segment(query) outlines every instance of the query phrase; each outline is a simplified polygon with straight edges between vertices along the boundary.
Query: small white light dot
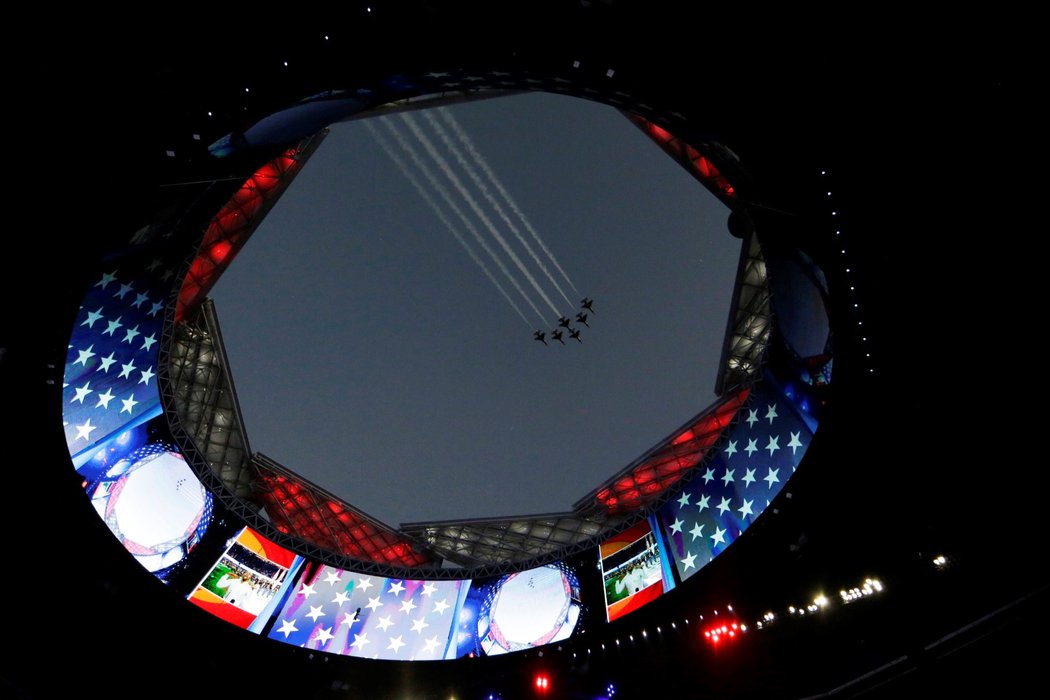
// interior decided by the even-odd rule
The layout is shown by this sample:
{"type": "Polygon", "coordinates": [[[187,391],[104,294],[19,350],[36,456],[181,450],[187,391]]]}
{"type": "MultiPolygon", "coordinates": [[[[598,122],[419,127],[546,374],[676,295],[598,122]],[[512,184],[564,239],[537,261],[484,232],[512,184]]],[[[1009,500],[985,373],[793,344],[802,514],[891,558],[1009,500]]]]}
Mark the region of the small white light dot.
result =
{"type": "Polygon", "coordinates": [[[610,78],[614,76],[615,71],[613,69],[608,69],[605,76],[610,78]]]}
{"type": "Polygon", "coordinates": [[[247,93],[249,92],[249,88],[246,87],[245,90],[246,94],[247,93]]]}
{"type": "Polygon", "coordinates": [[[827,191],[827,196],[831,196],[832,193],[829,191],[828,193],[827,191]]]}
{"type": "Polygon", "coordinates": [[[576,60],[574,61],[573,62],[573,67],[575,68],[579,68],[580,66],[580,61],[576,60]]]}
{"type": "Polygon", "coordinates": [[[831,214],[832,216],[836,216],[837,214],[837,212],[836,211],[832,211],[831,214]]]}
{"type": "Polygon", "coordinates": [[[214,115],[213,114],[210,110],[208,113],[207,111],[207,115],[210,117],[214,115]]]}
{"type": "Polygon", "coordinates": [[[286,61],[284,61],[283,64],[286,68],[288,66],[288,62],[286,61]]]}

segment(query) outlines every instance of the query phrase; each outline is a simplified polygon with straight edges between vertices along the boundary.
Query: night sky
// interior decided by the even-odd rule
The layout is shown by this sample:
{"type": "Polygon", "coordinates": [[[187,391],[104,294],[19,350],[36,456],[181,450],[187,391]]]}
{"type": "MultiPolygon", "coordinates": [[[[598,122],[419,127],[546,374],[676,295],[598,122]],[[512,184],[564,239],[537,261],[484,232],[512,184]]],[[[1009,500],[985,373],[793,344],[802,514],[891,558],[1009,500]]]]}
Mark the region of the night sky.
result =
{"type": "Polygon", "coordinates": [[[435,109],[337,124],[212,292],[251,446],[387,524],[564,511],[715,400],[714,388],[741,242],[726,232],[727,209],[615,109],[567,96],[536,93],[447,106],[452,122],[435,109]],[[564,335],[565,346],[549,338],[560,314],[571,316],[583,343],[564,335]],[[583,296],[595,300],[586,327],[575,320],[583,296]],[[383,147],[389,148],[427,194],[425,198],[383,147]],[[443,133],[471,166],[465,170],[441,137],[443,133]],[[490,223],[517,257],[517,263],[488,231],[490,223]],[[413,133],[412,124],[429,140],[440,163],[413,133]],[[536,329],[547,331],[547,347],[532,338],[536,329]],[[476,232],[499,262],[477,243],[476,232]],[[417,162],[397,139],[411,145],[417,162]]]}

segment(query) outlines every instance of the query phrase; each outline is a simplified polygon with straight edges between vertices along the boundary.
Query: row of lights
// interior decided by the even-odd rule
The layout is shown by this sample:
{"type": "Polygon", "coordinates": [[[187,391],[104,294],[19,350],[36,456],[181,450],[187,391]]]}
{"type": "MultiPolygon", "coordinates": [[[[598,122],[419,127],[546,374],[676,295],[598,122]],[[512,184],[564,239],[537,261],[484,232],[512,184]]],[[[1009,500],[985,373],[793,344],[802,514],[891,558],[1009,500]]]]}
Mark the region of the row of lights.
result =
{"type": "Polygon", "coordinates": [[[883,586],[879,580],[870,578],[865,580],[862,586],[840,591],[840,595],[844,603],[849,603],[855,600],[875,594],[883,591],[883,586]]]}
{"type": "MultiPolygon", "coordinates": [[[[841,590],[840,594],[843,604],[847,604],[861,598],[880,593],[884,590],[884,586],[878,578],[867,578],[860,586],[841,590]]],[[[823,611],[830,606],[830,600],[822,593],[815,596],[810,603],[803,605],[789,605],[786,611],[789,617],[801,617],[823,611]]],[[[768,611],[755,624],[756,629],[762,629],[771,625],[779,619],[776,613],[768,611]]]]}
{"type": "MultiPolygon", "coordinates": [[[[830,212],[834,233],[836,237],[835,242],[838,246],[844,263],[849,263],[846,259],[847,251],[841,244],[842,226],[838,211],[833,208],[830,212]]],[[[857,317],[856,325],[863,344],[863,352],[868,364],[868,371],[870,375],[876,371],[871,363],[871,355],[868,345],[868,339],[863,328],[863,321],[857,317]]],[[[856,300],[855,287],[851,279],[847,277],[851,294],[851,302],[855,317],[860,315],[859,304],[856,300]]],[[[827,169],[820,171],[821,177],[829,177],[827,169]]],[[[847,266],[845,270],[848,276],[852,274],[852,268],[847,266]]],[[[830,199],[832,195],[831,190],[826,190],[826,197],[830,199]]]]}
{"type": "MultiPolygon", "coordinates": [[[[715,608],[708,624],[703,630],[703,639],[713,645],[719,645],[724,642],[737,639],[750,630],[748,625],[738,621],[732,605],[727,605],[724,610],[730,615],[722,615],[720,610],[715,608]]],[[[839,595],[843,605],[884,592],[886,587],[879,578],[867,577],[858,586],[840,590],[839,595]]],[[[786,610],[788,617],[797,618],[822,612],[832,607],[831,602],[825,594],[819,593],[807,605],[789,605],[786,610]]],[[[778,621],[779,616],[772,611],[768,611],[753,625],[757,629],[763,629],[778,621]]],[[[541,672],[534,677],[535,689],[542,694],[546,694],[550,687],[549,676],[541,672]]],[[[943,554],[932,558],[932,562],[939,570],[949,566],[949,561],[943,554]]],[[[611,683],[607,689],[607,698],[611,698],[615,689],[611,683]]],[[[625,639],[633,644],[635,640],[635,634],[630,632],[625,639]]],[[[643,628],[639,635],[644,639],[648,639],[648,631],[643,628]]],[[[656,634],[662,634],[663,628],[661,624],[655,627],[656,634]]],[[[621,640],[618,636],[613,642],[618,649],[621,644],[621,640]]],[[[676,631],[679,625],[673,620],[669,626],[676,631]]],[[[604,652],[609,648],[602,642],[599,648],[604,652]]],[[[682,618],[685,625],[691,625],[689,618],[682,618]]],[[[698,614],[699,621],[705,621],[705,615],[698,614]]],[[[593,652],[589,646],[586,651],[587,656],[593,652]]],[[[574,651],[572,655],[574,659],[578,658],[578,653],[574,651]]],[[[539,651],[539,656],[543,656],[543,652],[539,651]]]]}
{"type": "MultiPolygon", "coordinates": [[[[721,616],[719,609],[714,609],[712,618],[713,622],[704,629],[703,636],[708,643],[715,645],[738,638],[749,630],[748,625],[737,621],[735,615],[721,616]],[[733,618],[724,621],[726,617],[733,618]]],[[[840,590],[839,595],[844,605],[885,591],[885,586],[879,578],[867,577],[860,585],[840,590]]],[[[831,602],[824,593],[815,596],[809,604],[797,606],[793,605],[788,606],[787,613],[789,617],[802,617],[823,611],[831,607],[831,602]]],[[[549,676],[543,671],[534,676],[534,685],[538,694],[546,695],[551,688],[549,676]]],[[[762,629],[778,621],[778,614],[768,610],[755,624],[755,628],[762,629]]],[[[941,569],[949,565],[949,560],[942,554],[931,559],[934,566],[941,569]]],[[[615,693],[615,687],[610,683],[606,690],[606,698],[612,698],[615,693]]],[[[726,605],[726,612],[733,613],[733,605],[726,605]]],[[[640,633],[643,638],[647,638],[647,629],[642,629],[640,633]]],[[[635,638],[633,633],[626,638],[633,643],[635,638]]],[[[622,642],[618,637],[614,642],[618,648],[622,642]]],[[[662,626],[656,626],[656,633],[662,633],[662,626]]],[[[498,700],[498,696],[489,695],[489,700],[498,700]]],[[[671,622],[671,627],[677,630],[677,622],[671,622]]],[[[684,623],[689,626],[690,620],[684,617],[684,623]]],[[[699,614],[699,620],[704,621],[704,614],[699,614]]],[[[602,642],[601,649],[606,651],[606,645],[602,642]]],[[[573,651],[573,658],[577,658],[577,653],[573,651]]],[[[585,653],[592,654],[589,647],[585,653]]]]}
{"type": "MultiPolygon", "coordinates": [[[[705,640],[712,644],[718,644],[724,640],[736,638],[749,630],[748,626],[734,619],[721,622],[719,609],[713,609],[713,619],[717,620],[705,629],[703,635],[705,640]]],[[[637,640],[634,632],[628,634],[623,638],[617,637],[608,646],[604,641],[594,648],[588,647],[585,652],[572,651],[572,659],[578,659],[581,653],[587,656],[600,649],[603,653],[613,648],[619,649],[622,643],[628,642],[634,644],[637,640]]],[[[552,687],[549,675],[545,672],[538,672],[533,678],[534,689],[538,695],[547,695],[552,687]]],[[[616,692],[615,684],[609,683],[605,690],[604,700],[612,699],[616,692]]],[[[637,633],[642,640],[648,640],[648,629],[644,628],[637,633]]],[[[669,628],[676,631],[680,628],[677,621],[670,621],[669,628]]],[[[663,625],[656,625],[655,634],[663,635],[663,625]]],[[[681,620],[686,627],[692,624],[688,617],[681,620]]],[[[726,611],[733,613],[733,605],[726,605],[726,611]]],[[[698,618],[702,622],[706,617],[699,613],[698,618]]],[[[543,657],[542,649],[537,655],[543,657]]],[[[556,651],[562,651],[560,645],[556,651]]],[[[491,698],[499,696],[488,696],[491,698]]]]}
{"type": "MultiPolygon", "coordinates": [[[[737,639],[750,630],[748,625],[737,620],[732,605],[727,605],[726,610],[730,615],[721,615],[719,609],[714,609],[710,624],[703,630],[703,639],[713,645],[718,645],[724,642],[737,639]]],[[[885,586],[879,578],[867,577],[860,585],[840,590],[839,595],[844,605],[885,591],[885,586]]],[[[786,610],[788,616],[794,618],[803,617],[827,610],[832,607],[831,602],[825,594],[819,593],[806,605],[789,605],[786,610]]],[[[547,674],[541,672],[534,677],[535,688],[539,694],[547,694],[550,688],[550,680],[547,674]]],[[[766,628],[778,620],[779,616],[772,611],[767,611],[754,625],[756,629],[766,628]]],[[[948,566],[948,559],[941,554],[931,560],[938,569],[948,566]]],[[[615,690],[611,683],[607,689],[607,697],[611,698],[615,690]]],[[[635,641],[635,636],[632,632],[625,638],[632,643],[635,641]]],[[[641,638],[647,638],[648,633],[645,628],[640,631],[641,638]]],[[[617,648],[621,645],[621,638],[616,638],[613,642],[617,648]]],[[[670,625],[672,629],[678,630],[677,622],[672,621],[670,625]]],[[[599,645],[603,652],[608,649],[604,642],[599,645]]],[[[662,625],[655,628],[658,634],[662,634],[662,625]]],[[[699,621],[705,620],[704,614],[698,614],[699,621]]],[[[691,624],[687,617],[682,620],[687,625],[691,624]]],[[[587,656],[593,652],[589,646],[586,651],[587,656]]],[[[573,659],[579,655],[574,650],[573,659]]]]}

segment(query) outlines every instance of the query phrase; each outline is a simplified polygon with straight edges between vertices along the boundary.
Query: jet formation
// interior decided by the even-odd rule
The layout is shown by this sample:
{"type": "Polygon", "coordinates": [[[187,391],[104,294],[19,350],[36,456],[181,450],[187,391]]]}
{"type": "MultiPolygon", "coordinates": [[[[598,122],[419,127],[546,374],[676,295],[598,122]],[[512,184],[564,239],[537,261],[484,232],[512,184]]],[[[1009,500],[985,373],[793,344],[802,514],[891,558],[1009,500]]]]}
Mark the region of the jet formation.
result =
{"type": "MultiPolygon", "coordinates": [[[[563,316],[558,319],[558,325],[550,331],[550,338],[566,345],[563,339],[564,329],[569,332],[569,337],[582,344],[581,332],[579,328],[573,328],[572,321],[569,317],[563,316]]],[[[581,300],[581,310],[576,315],[575,320],[579,323],[590,328],[588,321],[589,314],[593,314],[593,299],[585,297],[581,300]]],[[[534,339],[548,346],[547,337],[547,332],[541,329],[534,332],[534,339]]]]}

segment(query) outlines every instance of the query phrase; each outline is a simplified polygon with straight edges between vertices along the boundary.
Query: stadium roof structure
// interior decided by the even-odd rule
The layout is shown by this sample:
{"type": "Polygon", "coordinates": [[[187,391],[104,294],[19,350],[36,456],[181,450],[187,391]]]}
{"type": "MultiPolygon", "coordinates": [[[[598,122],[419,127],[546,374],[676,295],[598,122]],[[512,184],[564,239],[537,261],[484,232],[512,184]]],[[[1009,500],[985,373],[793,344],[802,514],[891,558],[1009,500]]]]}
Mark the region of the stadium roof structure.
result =
{"type": "MultiPolygon", "coordinates": [[[[980,153],[984,173],[1015,173],[1025,129],[1008,130],[1001,106],[1015,106],[998,65],[933,81],[922,67],[883,64],[878,72],[839,45],[835,60],[770,62],[757,72],[725,72],[725,54],[672,42],[641,52],[641,38],[667,37],[673,12],[654,23],[654,9],[613,2],[558,8],[502,8],[499,19],[513,27],[496,40],[465,29],[466,20],[497,19],[482,6],[453,12],[424,5],[353,9],[369,35],[280,30],[245,41],[227,37],[211,52],[163,32],[129,45],[106,85],[91,85],[89,95],[112,108],[93,133],[106,133],[106,172],[70,187],[77,203],[54,213],[55,245],[39,252],[42,271],[33,284],[52,293],[4,318],[4,363],[24,404],[8,442],[40,441],[15,484],[62,532],[13,534],[5,599],[16,610],[10,624],[24,643],[0,676],[16,697],[44,696],[98,682],[120,696],[154,684],[182,694],[236,684],[243,692],[286,692],[309,697],[644,697],[675,693],[724,698],[889,696],[906,690],[1023,689],[1038,664],[1020,633],[1046,620],[1046,577],[1021,560],[1041,522],[1027,500],[1004,526],[994,504],[975,524],[972,505],[988,456],[977,469],[951,438],[964,429],[949,409],[971,416],[995,405],[964,376],[985,358],[975,351],[961,369],[930,362],[930,309],[915,297],[941,300],[936,320],[950,330],[986,292],[957,283],[954,304],[945,301],[947,284],[965,282],[972,267],[949,264],[930,290],[930,261],[946,262],[944,238],[924,228],[945,219],[960,230],[1015,227],[1018,214],[980,205],[1013,193],[994,175],[968,190],[970,155],[938,132],[948,115],[998,134],[980,153]],[[731,207],[730,229],[749,243],[742,256],[715,404],[577,503],[571,514],[388,527],[250,449],[207,291],[318,144],[333,117],[483,95],[542,89],[602,101],[620,108],[731,207]],[[678,563],[675,589],[611,623],[586,625],[573,636],[498,656],[467,656],[435,664],[337,656],[274,641],[274,629],[208,614],[199,561],[218,560],[240,546],[285,572],[306,560],[371,577],[418,577],[451,586],[455,577],[506,577],[570,557],[651,517],[664,525],[708,458],[726,459],[727,430],[743,427],[746,401],[771,388],[798,403],[812,398],[818,424],[804,464],[744,533],[694,576],[678,563]],[[95,347],[71,343],[81,328],[119,345],[118,327],[130,346],[157,353],[157,365],[125,364],[132,391],[117,396],[78,373],[104,371],[95,347]],[[835,370],[824,353],[798,354],[783,302],[804,279],[826,310],[835,370]],[[116,297],[140,313],[142,324],[126,329],[88,302],[116,297]],[[180,505],[130,501],[143,482],[179,491],[180,505]],[[53,637],[72,624],[85,643],[71,654],[53,637]],[[751,628],[735,645],[710,640],[731,623],[751,628]],[[570,40],[554,40],[529,30],[553,25],[569,29],[570,40]],[[131,521],[130,507],[155,508],[156,521],[131,521]],[[135,453],[106,461],[124,441],[138,441],[135,453]],[[73,413],[119,401],[120,412],[73,413]],[[82,447],[110,429],[104,451],[82,447]],[[67,673],[37,673],[32,658],[67,673]],[[783,377],[803,371],[793,395],[783,377]],[[243,540],[245,522],[263,536],[243,540]],[[964,214],[937,206],[969,204],[964,214]]],[[[38,128],[53,135],[70,133],[61,105],[76,102],[76,84],[60,96],[48,94],[38,128]]],[[[1030,493],[1042,493],[1046,475],[1011,459],[1011,475],[1030,493]]],[[[31,161],[40,182],[70,155],[48,151],[31,161]]],[[[49,63],[36,81],[53,86],[59,72],[49,63]]],[[[990,245],[979,258],[986,267],[997,262],[990,245]]],[[[995,344],[978,336],[968,341],[982,351],[995,344]]],[[[1018,488],[1001,497],[1024,500],[1018,488]]]]}
{"type": "MultiPolygon", "coordinates": [[[[259,512],[281,532],[315,549],[315,555],[334,554],[349,559],[396,567],[434,567],[442,564],[495,571],[529,568],[595,545],[619,529],[624,529],[662,501],[709,457],[748,395],[745,387],[756,380],[771,329],[770,293],[760,246],[753,233],[748,233],[737,275],[737,287],[717,383],[724,396],[580,501],[567,513],[439,523],[409,523],[398,531],[264,456],[251,453],[225,356],[217,315],[206,294],[326,135],[324,129],[262,165],[233,195],[208,224],[200,249],[190,264],[176,304],[169,357],[159,362],[170,367],[169,421],[189,428],[189,451],[197,447],[221,486],[215,493],[228,495],[229,505],[259,525],[259,512]]],[[[695,148],[638,115],[624,114],[719,199],[734,206],[736,193],[717,167],[695,148]]],[[[377,112],[500,97],[517,91],[491,90],[480,82],[467,93],[443,93],[381,105],[377,112]]]]}

